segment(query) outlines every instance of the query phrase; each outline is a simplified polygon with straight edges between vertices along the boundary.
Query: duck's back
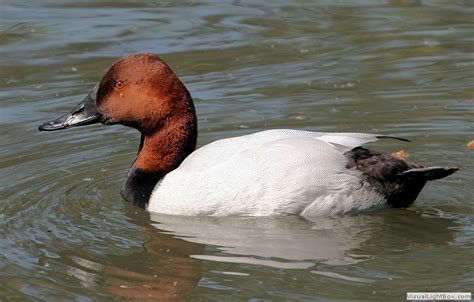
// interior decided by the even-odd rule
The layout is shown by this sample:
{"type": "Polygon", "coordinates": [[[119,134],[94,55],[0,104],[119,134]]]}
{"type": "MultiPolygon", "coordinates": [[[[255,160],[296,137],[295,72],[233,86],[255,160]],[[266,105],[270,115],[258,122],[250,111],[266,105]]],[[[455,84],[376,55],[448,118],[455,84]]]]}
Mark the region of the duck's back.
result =
{"type": "Polygon", "coordinates": [[[386,206],[382,196],[361,183],[360,174],[347,168],[348,160],[344,153],[366,142],[374,141],[378,138],[373,134],[327,133],[290,130],[270,130],[249,135],[216,141],[197,150],[184,160],[180,167],[166,175],[156,186],[147,209],[152,212],[187,215],[252,215],[297,214],[310,215],[333,214],[386,206]]]}

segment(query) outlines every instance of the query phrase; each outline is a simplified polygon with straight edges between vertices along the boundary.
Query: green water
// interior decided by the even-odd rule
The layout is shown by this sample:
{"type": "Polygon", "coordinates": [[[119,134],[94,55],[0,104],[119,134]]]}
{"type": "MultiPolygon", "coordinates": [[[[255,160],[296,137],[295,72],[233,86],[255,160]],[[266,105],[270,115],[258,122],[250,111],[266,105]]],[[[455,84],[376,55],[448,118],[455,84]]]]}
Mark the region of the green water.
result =
{"type": "Polygon", "coordinates": [[[259,1],[202,2],[198,1],[12,1],[0,1],[0,125],[0,301],[173,301],[177,300],[328,301],[406,301],[406,291],[474,291],[474,152],[465,145],[474,138],[474,3],[470,1],[259,1]],[[52,133],[38,133],[37,125],[73,108],[100,78],[109,65],[119,57],[136,52],[156,52],[175,70],[194,96],[199,118],[199,146],[221,138],[272,128],[287,128],[326,131],[372,132],[406,137],[414,142],[387,141],[374,144],[372,148],[391,151],[405,150],[415,162],[463,167],[459,174],[428,184],[413,207],[345,217],[304,219],[297,217],[263,218],[191,218],[151,215],[122,201],[119,195],[120,186],[138,147],[138,133],[129,128],[96,125],[52,133]]]}

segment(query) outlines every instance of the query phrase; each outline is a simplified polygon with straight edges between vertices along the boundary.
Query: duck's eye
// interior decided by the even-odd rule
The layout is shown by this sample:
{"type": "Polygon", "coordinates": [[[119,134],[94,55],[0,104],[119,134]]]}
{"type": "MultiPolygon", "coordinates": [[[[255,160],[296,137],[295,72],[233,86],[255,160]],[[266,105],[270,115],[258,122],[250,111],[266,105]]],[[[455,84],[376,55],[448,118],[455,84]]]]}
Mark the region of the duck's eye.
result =
{"type": "Polygon", "coordinates": [[[125,84],[123,81],[116,81],[115,86],[116,89],[120,89],[124,88],[125,84]]]}

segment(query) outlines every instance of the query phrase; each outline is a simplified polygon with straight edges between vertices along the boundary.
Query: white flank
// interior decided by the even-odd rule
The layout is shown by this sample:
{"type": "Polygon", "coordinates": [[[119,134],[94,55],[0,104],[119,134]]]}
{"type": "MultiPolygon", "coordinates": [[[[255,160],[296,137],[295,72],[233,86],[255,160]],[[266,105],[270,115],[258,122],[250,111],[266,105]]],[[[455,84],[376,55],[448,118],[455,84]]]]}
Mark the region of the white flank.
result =
{"type": "Polygon", "coordinates": [[[361,183],[360,175],[345,168],[347,160],[343,153],[365,143],[376,141],[377,137],[373,134],[349,133],[327,133],[290,130],[269,130],[244,136],[220,140],[207,145],[195,151],[184,160],[180,167],[166,175],[156,186],[150,200],[148,211],[153,212],[178,215],[201,215],[224,216],[231,215],[264,216],[284,214],[298,214],[308,216],[344,214],[350,212],[370,210],[386,206],[384,198],[361,183]]]}

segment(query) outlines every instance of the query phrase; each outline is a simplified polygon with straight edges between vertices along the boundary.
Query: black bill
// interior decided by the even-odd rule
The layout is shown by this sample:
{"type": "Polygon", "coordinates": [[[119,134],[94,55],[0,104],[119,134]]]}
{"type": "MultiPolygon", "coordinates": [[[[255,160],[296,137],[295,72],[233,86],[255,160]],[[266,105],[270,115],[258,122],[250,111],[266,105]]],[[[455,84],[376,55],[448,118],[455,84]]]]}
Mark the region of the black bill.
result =
{"type": "Polygon", "coordinates": [[[93,89],[86,97],[78,106],[75,110],[54,120],[45,123],[39,126],[39,131],[52,131],[65,129],[78,126],[91,124],[100,122],[101,118],[101,114],[97,112],[96,101],[98,87],[98,83],[93,89]]]}

